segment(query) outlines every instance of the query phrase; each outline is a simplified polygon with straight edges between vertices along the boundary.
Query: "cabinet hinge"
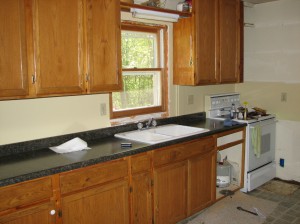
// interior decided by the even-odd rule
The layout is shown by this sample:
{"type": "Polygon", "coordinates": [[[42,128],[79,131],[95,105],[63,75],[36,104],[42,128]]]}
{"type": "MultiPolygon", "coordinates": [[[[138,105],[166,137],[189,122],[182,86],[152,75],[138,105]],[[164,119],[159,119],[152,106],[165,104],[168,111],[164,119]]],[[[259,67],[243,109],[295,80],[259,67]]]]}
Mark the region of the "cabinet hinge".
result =
{"type": "Polygon", "coordinates": [[[36,82],[36,75],[34,74],[32,74],[32,84],[35,84],[36,82]]]}
{"type": "Polygon", "coordinates": [[[129,192],[132,193],[133,191],[133,189],[131,185],[129,188],[129,192]]]}
{"type": "Polygon", "coordinates": [[[86,81],[88,82],[90,79],[89,74],[86,74],[86,81]]]}

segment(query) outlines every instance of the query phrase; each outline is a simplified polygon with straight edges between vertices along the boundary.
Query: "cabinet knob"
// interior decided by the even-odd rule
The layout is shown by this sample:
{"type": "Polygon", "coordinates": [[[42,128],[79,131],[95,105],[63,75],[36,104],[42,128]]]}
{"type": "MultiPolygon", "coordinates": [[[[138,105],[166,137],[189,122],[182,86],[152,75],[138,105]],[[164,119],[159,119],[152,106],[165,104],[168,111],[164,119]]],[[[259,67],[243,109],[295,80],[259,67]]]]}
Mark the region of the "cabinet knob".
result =
{"type": "Polygon", "coordinates": [[[56,211],[55,210],[51,210],[50,213],[50,215],[53,215],[51,216],[55,215],[56,211]]]}

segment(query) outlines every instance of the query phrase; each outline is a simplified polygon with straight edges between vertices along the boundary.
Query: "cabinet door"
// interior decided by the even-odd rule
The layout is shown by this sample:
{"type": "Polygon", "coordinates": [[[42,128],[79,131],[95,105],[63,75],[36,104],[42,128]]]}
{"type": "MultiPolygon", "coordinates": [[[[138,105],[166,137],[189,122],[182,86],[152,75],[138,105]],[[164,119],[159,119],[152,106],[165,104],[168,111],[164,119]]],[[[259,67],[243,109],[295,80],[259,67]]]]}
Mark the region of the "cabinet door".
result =
{"type": "Polygon", "coordinates": [[[240,9],[240,0],[220,0],[219,10],[220,18],[219,25],[220,23],[220,83],[232,83],[239,82],[240,70],[240,9]]]}
{"type": "Polygon", "coordinates": [[[196,84],[200,85],[207,84],[214,84],[218,82],[218,78],[219,73],[218,66],[217,40],[218,36],[217,27],[217,0],[199,0],[193,2],[194,6],[195,14],[196,36],[196,53],[197,57],[196,62],[197,67],[196,70],[196,84]]]}
{"type": "Polygon", "coordinates": [[[189,172],[189,178],[188,209],[188,215],[191,215],[199,211],[213,203],[215,201],[216,189],[216,158],[215,154],[216,154],[215,150],[211,150],[209,153],[201,154],[196,157],[190,159],[188,167],[189,172]]]}
{"type": "Polygon", "coordinates": [[[36,84],[36,95],[71,94],[77,94],[83,92],[83,34],[83,0],[53,0],[49,1],[41,0],[33,0],[33,31],[34,53],[36,84]]]}
{"type": "Polygon", "coordinates": [[[86,224],[113,223],[124,224],[129,223],[129,207],[128,188],[128,184],[127,180],[120,180],[122,181],[112,182],[112,183],[97,187],[67,196],[62,198],[62,218],[64,224],[72,224],[77,223],[86,224]]]}
{"type": "Polygon", "coordinates": [[[121,90],[122,86],[120,56],[121,52],[120,45],[120,1],[112,0],[87,0],[87,36],[88,40],[87,44],[88,50],[88,63],[89,85],[89,92],[100,92],[121,90]]]}
{"type": "Polygon", "coordinates": [[[27,69],[27,54],[26,49],[25,26],[25,15],[24,0],[8,0],[10,1],[1,0],[0,3],[0,98],[9,97],[20,97],[28,95],[27,69]]]}
{"type": "Polygon", "coordinates": [[[176,23],[174,23],[173,39],[174,41],[173,48],[174,72],[173,83],[179,85],[196,85],[195,74],[195,35],[194,22],[194,18],[184,18],[186,19],[181,19],[176,23]]]}
{"type": "Polygon", "coordinates": [[[151,183],[151,176],[149,172],[145,172],[145,173],[136,174],[132,176],[132,213],[133,211],[132,223],[137,224],[151,224],[152,222],[152,204],[151,183]]]}
{"type": "Polygon", "coordinates": [[[154,195],[155,217],[155,223],[160,224],[175,223],[185,218],[187,214],[187,166],[187,162],[181,162],[155,169],[154,172],[154,195]]]}
{"type": "Polygon", "coordinates": [[[198,0],[193,2],[193,9],[194,13],[192,18],[182,19],[174,24],[174,78],[172,83],[182,85],[196,85],[215,84],[218,80],[217,41],[218,34],[217,29],[217,0],[198,0]]]}
{"type": "Polygon", "coordinates": [[[56,214],[51,215],[50,211],[55,211],[53,203],[49,202],[50,203],[46,203],[34,206],[11,213],[7,215],[1,216],[0,217],[0,223],[3,224],[54,224],[55,222],[55,218],[56,214]]]}

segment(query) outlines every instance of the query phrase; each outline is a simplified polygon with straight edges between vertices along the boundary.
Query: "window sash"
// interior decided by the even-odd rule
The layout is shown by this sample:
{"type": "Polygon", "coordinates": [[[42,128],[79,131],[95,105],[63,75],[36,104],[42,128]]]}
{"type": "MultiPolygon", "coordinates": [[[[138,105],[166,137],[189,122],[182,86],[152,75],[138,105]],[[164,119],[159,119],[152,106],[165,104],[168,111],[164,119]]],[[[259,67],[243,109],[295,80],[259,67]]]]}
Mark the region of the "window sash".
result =
{"type": "Polygon", "coordinates": [[[161,86],[161,105],[157,106],[141,108],[129,109],[125,110],[113,111],[112,92],[110,95],[110,115],[112,119],[120,118],[125,117],[133,117],[139,115],[163,112],[163,113],[167,112],[168,90],[167,79],[168,81],[167,75],[168,69],[165,63],[166,63],[168,56],[167,54],[168,50],[168,45],[167,26],[161,26],[145,25],[140,23],[128,22],[122,22],[122,30],[142,31],[147,32],[152,32],[157,34],[157,53],[158,51],[157,58],[158,62],[157,64],[157,68],[122,68],[123,72],[137,72],[156,71],[160,72],[161,86]]]}
{"type": "Polygon", "coordinates": [[[124,90],[121,92],[113,94],[113,112],[136,109],[143,109],[151,107],[161,107],[163,98],[162,85],[162,70],[158,71],[123,71],[123,86],[124,90]],[[132,81],[138,81],[134,83],[134,87],[132,87],[132,81]],[[127,86],[131,87],[131,90],[127,91],[127,86]]]}

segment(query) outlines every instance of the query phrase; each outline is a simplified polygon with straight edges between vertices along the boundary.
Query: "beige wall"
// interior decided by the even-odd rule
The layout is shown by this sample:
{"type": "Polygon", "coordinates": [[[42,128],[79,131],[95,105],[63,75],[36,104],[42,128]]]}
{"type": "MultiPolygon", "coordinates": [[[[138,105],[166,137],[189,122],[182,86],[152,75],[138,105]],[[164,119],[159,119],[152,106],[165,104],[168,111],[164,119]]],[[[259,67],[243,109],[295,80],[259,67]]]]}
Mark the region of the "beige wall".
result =
{"type": "Polygon", "coordinates": [[[277,165],[277,177],[284,179],[300,181],[300,144],[299,140],[300,122],[300,55],[300,0],[280,0],[278,1],[256,5],[252,8],[245,8],[245,22],[254,23],[254,28],[245,28],[245,83],[236,85],[236,91],[241,93],[242,100],[247,100],[251,105],[261,107],[266,109],[271,113],[276,113],[278,120],[277,126],[276,157],[277,164],[280,158],[285,158],[285,167],[283,168],[277,165]],[[282,103],[281,99],[281,93],[287,93],[287,101],[282,103]]]}
{"type": "Polygon", "coordinates": [[[77,132],[95,129],[105,127],[109,125],[109,120],[108,115],[104,116],[100,116],[100,103],[104,103],[108,104],[109,99],[107,94],[99,94],[97,95],[59,97],[36,99],[4,101],[0,101],[0,144],[6,144],[29,140],[77,132]]]}
{"type": "Polygon", "coordinates": [[[221,85],[201,86],[192,87],[186,86],[178,86],[178,94],[177,98],[178,100],[178,114],[182,115],[183,114],[187,114],[202,111],[204,111],[204,105],[205,95],[223,93],[235,92],[235,86],[232,84],[227,84],[225,85],[221,85]],[[194,104],[188,104],[188,97],[191,96],[194,98],[194,104]]]}

